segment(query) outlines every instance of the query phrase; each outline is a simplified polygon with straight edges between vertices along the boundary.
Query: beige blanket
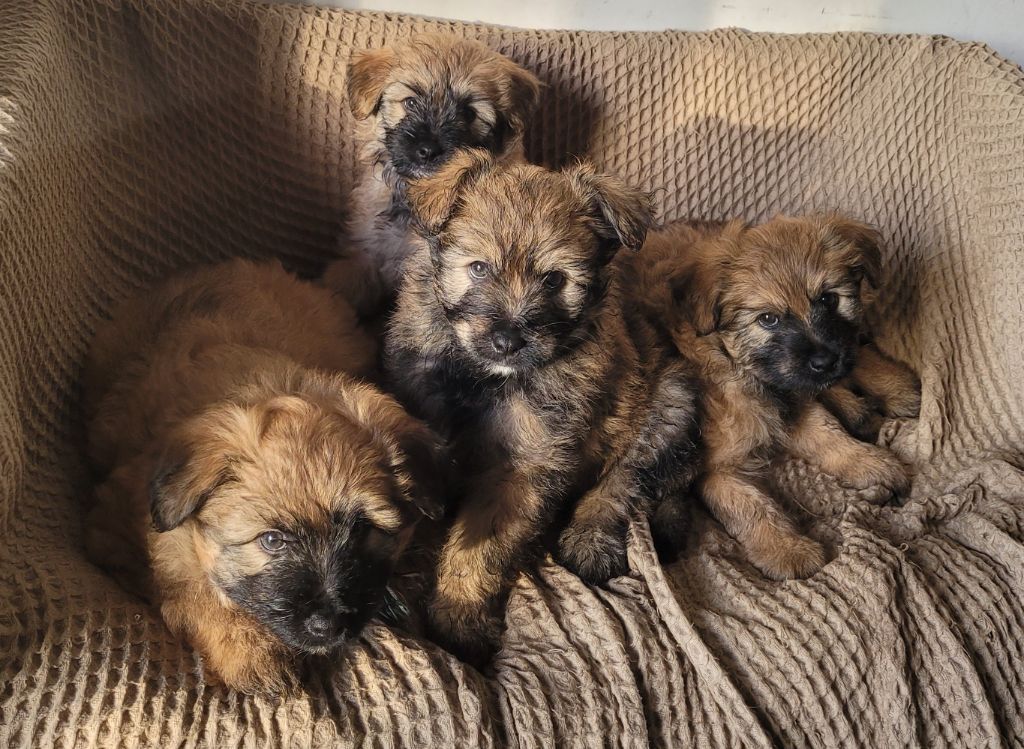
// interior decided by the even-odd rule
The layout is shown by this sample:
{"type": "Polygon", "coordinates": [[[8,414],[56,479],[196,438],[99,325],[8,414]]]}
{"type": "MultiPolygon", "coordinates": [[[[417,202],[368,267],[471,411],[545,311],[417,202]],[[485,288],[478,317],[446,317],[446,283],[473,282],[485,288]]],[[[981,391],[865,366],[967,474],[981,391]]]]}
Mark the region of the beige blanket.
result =
{"type": "Polygon", "coordinates": [[[490,674],[472,671],[430,643],[375,624],[309,694],[275,704],[206,685],[198,658],[168,635],[157,616],[83,559],[80,504],[90,487],[80,453],[79,368],[94,324],[117,298],[184,264],[236,255],[279,255],[310,271],[331,252],[351,187],[353,158],[344,88],[347,53],[436,25],[415,19],[228,0],[3,0],[0,4],[0,746],[658,746],[1019,746],[1024,739],[1024,340],[1024,75],[984,47],[940,38],[754,35],[741,32],[630,34],[525,31],[466,25],[445,26],[484,39],[531,69],[548,84],[528,141],[531,158],[554,165],[581,154],[655,193],[663,218],[767,217],[776,212],[839,208],[880,225],[886,239],[887,278],[879,308],[884,343],[923,372],[924,400],[920,421],[887,424],[882,438],[919,471],[907,505],[875,509],[799,463],[784,467],[778,476],[835,558],[810,581],[769,582],[754,571],[719,527],[704,522],[684,561],[665,570],[658,565],[645,527],[632,529],[630,576],[594,590],[548,561],[518,582],[508,612],[505,642],[490,674]]]}

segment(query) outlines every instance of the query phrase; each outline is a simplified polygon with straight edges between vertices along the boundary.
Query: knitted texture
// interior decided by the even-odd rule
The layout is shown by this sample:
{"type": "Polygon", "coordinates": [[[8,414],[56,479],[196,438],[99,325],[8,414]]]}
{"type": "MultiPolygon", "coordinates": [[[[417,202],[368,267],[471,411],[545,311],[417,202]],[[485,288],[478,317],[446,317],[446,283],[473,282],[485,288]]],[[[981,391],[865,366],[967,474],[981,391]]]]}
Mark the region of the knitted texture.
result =
{"type": "Polygon", "coordinates": [[[698,746],[996,746],[1024,741],[1024,399],[1019,377],[1024,368],[1024,75],[985,47],[941,38],[840,35],[786,36],[737,32],[628,34],[529,31],[234,0],[3,0],[0,17],[0,746],[698,746]],[[84,558],[81,521],[91,482],[80,452],[79,370],[96,323],[115,301],[179,267],[236,255],[281,257],[310,272],[333,252],[353,181],[354,152],[344,87],[348,51],[437,27],[480,38],[533,71],[547,84],[527,141],[531,160],[555,166],[581,155],[655,194],[662,218],[766,218],[775,213],[838,209],[881,227],[887,275],[876,313],[883,344],[923,373],[921,419],[888,423],[880,438],[918,471],[906,505],[875,508],[800,462],[781,467],[777,483],[829,548],[833,560],[810,580],[770,582],[758,574],[718,526],[700,518],[683,561],[659,567],[645,526],[631,528],[631,574],[602,589],[589,587],[548,560],[515,583],[502,650],[486,675],[468,668],[429,642],[375,623],[306,694],[278,702],[233,694],[205,682],[198,657],[168,634],[157,614],[121,590],[84,558]]]}

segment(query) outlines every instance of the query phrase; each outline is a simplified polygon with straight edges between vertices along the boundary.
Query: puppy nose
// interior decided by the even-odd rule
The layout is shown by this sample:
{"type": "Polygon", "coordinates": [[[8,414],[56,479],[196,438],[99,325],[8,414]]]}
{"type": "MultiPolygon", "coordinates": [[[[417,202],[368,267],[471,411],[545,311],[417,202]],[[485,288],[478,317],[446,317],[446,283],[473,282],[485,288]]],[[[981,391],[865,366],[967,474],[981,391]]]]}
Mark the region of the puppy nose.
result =
{"type": "Polygon", "coordinates": [[[500,324],[493,329],[491,335],[491,344],[495,351],[500,354],[509,354],[514,353],[523,348],[525,344],[525,340],[520,331],[508,324],[500,324]]]}
{"type": "Polygon", "coordinates": [[[838,356],[835,352],[825,349],[820,349],[809,358],[809,365],[812,371],[819,373],[825,372],[832,369],[838,360],[838,356]]]}
{"type": "Polygon", "coordinates": [[[443,149],[435,137],[427,137],[419,141],[415,152],[417,157],[421,162],[425,162],[438,156],[443,149]]]}
{"type": "Polygon", "coordinates": [[[334,623],[331,618],[321,612],[315,612],[308,617],[305,623],[306,630],[313,636],[319,638],[324,638],[333,634],[334,630],[334,623]]]}

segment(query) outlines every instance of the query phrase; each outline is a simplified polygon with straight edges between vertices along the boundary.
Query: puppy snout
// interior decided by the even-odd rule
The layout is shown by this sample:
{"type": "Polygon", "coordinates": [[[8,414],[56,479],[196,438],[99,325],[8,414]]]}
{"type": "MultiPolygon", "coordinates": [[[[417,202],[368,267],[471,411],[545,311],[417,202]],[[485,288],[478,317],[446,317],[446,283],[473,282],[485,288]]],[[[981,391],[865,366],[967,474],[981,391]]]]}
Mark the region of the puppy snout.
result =
{"type": "Polygon", "coordinates": [[[442,153],[442,147],[438,140],[431,135],[426,138],[418,140],[415,151],[415,155],[421,163],[427,162],[435,158],[442,153]]]}
{"type": "Polygon", "coordinates": [[[504,355],[509,355],[519,351],[525,346],[526,342],[524,337],[520,331],[509,323],[500,323],[492,329],[491,336],[491,344],[495,352],[504,355]]]}
{"type": "Polygon", "coordinates": [[[810,369],[816,373],[824,373],[832,371],[835,367],[839,358],[838,353],[828,349],[819,349],[810,356],[808,362],[810,369]]]}
{"type": "Polygon", "coordinates": [[[304,625],[308,634],[316,639],[334,639],[342,629],[346,618],[355,612],[350,608],[339,606],[332,609],[323,608],[315,611],[308,616],[304,625]]]}

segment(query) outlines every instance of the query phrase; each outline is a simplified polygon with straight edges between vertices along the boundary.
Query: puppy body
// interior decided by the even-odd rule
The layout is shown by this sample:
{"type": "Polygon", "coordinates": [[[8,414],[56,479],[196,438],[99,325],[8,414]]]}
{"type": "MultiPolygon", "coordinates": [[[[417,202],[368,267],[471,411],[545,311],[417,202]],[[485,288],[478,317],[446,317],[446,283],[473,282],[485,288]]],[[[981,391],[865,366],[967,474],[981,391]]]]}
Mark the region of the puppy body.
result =
{"type": "Polygon", "coordinates": [[[862,325],[862,283],[876,281],[879,262],[876,236],[867,227],[838,217],[816,217],[805,219],[778,218],[754,228],[737,221],[724,225],[673,225],[650,237],[636,266],[634,287],[639,289],[649,318],[660,320],[671,332],[680,353],[693,363],[700,375],[703,401],[702,432],[706,453],[699,489],[707,505],[765,574],[778,579],[811,575],[824,563],[821,546],[800,534],[766,489],[765,469],[779,454],[788,452],[815,463],[850,487],[863,488],[880,484],[900,492],[907,484],[906,470],[887,450],[854,440],[816,399],[824,390],[853,375],[862,325]]]}
{"type": "Polygon", "coordinates": [[[458,156],[435,177],[412,184],[409,194],[426,239],[410,260],[387,340],[385,362],[390,383],[411,409],[453,438],[465,495],[441,554],[430,615],[436,635],[462,655],[484,658],[499,632],[498,611],[509,579],[556,514],[577,500],[557,546],[560,561],[586,579],[597,582],[625,571],[625,524],[630,511],[643,499],[652,500],[692,480],[696,420],[692,382],[684,362],[668,356],[649,325],[625,305],[612,259],[621,246],[639,249],[650,219],[647,198],[584,165],[558,173],[531,166],[506,166],[476,152],[458,156]]]}
{"type": "Polygon", "coordinates": [[[359,177],[352,194],[352,208],[347,239],[340,259],[328,264],[323,282],[352,302],[361,315],[370,316],[390,304],[397,290],[404,262],[412,248],[409,207],[405,192],[408,180],[432,174],[458,151],[483,147],[499,160],[523,161],[523,130],[539,99],[539,83],[533,75],[477,41],[444,34],[422,34],[390,47],[355,53],[349,66],[348,95],[355,122],[355,136],[360,145],[359,177]]]}
{"type": "Polygon", "coordinates": [[[90,455],[99,479],[86,530],[87,552],[128,588],[156,602],[169,627],[197,648],[214,674],[230,686],[244,690],[281,689],[290,679],[296,654],[324,654],[356,634],[383,601],[390,568],[403,550],[420,513],[434,511],[418,479],[441,449],[433,433],[372,386],[353,378],[373,373],[374,343],[356,327],[354,312],[327,291],[296,280],[278,266],[234,261],[184,274],[127,303],[96,336],[85,375],[90,455]]]}

